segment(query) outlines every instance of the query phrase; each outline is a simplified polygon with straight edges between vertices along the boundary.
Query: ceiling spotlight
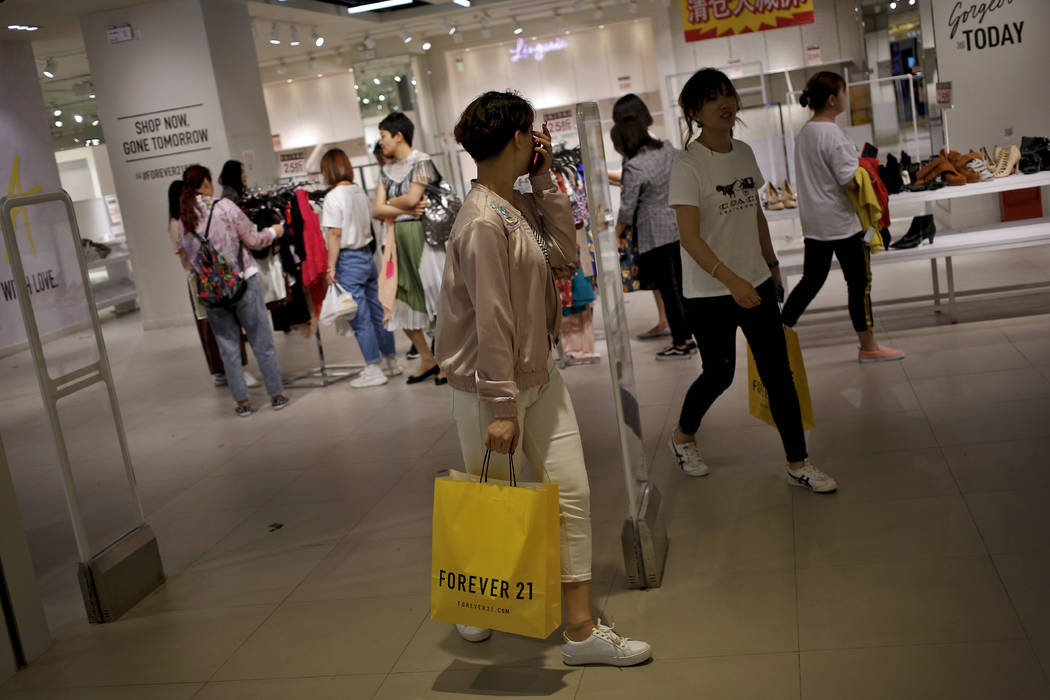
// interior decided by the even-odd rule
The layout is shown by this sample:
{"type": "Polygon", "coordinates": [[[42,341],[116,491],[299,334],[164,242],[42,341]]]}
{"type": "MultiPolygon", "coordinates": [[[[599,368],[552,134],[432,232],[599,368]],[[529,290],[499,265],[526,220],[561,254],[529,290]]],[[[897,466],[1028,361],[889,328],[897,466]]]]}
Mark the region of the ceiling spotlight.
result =
{"type": "Polygon", "coordinates": [[[909,0],[909,6],[914,6],[915,4],[915,0],[909,0]]]}
{"type": "Polygon", "coordinates": [[[60,120],[56,120],[54,123],[55,126],[60,128],[63,126],[63,122],[60,120]]]}
{"type": "Polygon", "coordinates": [[[360,5],[353,6],[347,8],[347,13],[352,15],[363,13],[411,4],[414,0],[379,0],[381,1],[360,5]]]}
{"type": "Polygon", "coordinates": [[[74,142],[76,143],[80,143],[80,142],[79,138],[74,138],[74,142]]]}
{"type": "Polygon", "coordinates": [[[83,122],[83,116],[79,114],[75,114],[74,117],[74,121],[79,124],[83,122]]]}
{"type": "Polygon", "coordinates": [[[293,25],[290,30],[290,38],[289,45],[294,47],[301,45],[299,34],[297,27],[293,25]]]}
{"type": "Polygon", "coordinates": [[[455,34],[457,30],[456,26],[453,24],[447,24],[448,28],[447,32],[449,36],[451,36],[455,34]]]}
{"type": "Polygon", "coordinates": [[[453,0],[454,4],[458,5],[465,8],[468,8],[472,6],[471,0],[453,0]]]}
{"type": "Polygon", "coordinates": [[[513,34],[519,35],[524,31],[517,19],[511,16],[511,23],[513,27],[513,34]]]}
{"type": "Polygon", "coordinates": [[[381,80],[378,78],[373,78],[373,82],[375,85],[379,85],[381,84],[381,80]]]}
{"type": "Polygon", "coordinates": [[[410,81],[412,86],[416,86],[417,85],[417,81],[414,79],[413,79],[410,81]]]}
{"type": "Polygon", "coordinates": [[[99,117],[94,117],[91,123],[92,126],[98,126],[100,122],[98,118],[99,117]]]}
{"type": "Polygon", "coordinates": [[[405,30],[402,30],[400,36],[403,43],[407,44],[411,42],[412,38],[410,34],[405,30]]]}
{"type": "Polygon", "coordinates": [[[52,58],[48,58],[45,63],[45,66],[42,73],[46,78],[52,79],[55,77],[56,65],[56,61],[52,58]]]}
{"type": "Polygon", "coordinates": [[[89,98],[92,99],[96,99],[96,94],[92,93],[90,95],[89,93],[89,98]]]}
{"type": "Polygon", "coordinates": [[[319,48],[323,46],[325,42],[325,38],[317,33],[315,28],[311,33],[311,39],[316,47],[319,48]]]}
{"type": "Polygon", "coordinates": [[[276,71],[278,75],[282,76],[286,74],[287,70],[287,65],[284,59],[281,59],[277,67],[276,71]]]}
{"type": "Polygon", "coordinates": [[[376,44],[375,40],[370,37],[366,35],[365,39],[364,39],[363,43],[367,50],[371,50],[375,49],[376,44]]]}
{"type": "Polygon", "coordinates": [[[58,108],[55,108],[52,115],[56,117],[61,116],[62,112],[62,110],[58,108]]]}
{"type": "Polygon", "coordinates": [[[394,77],[395,82],[399,83],[402,81],[402,77],[399,75],[398,75],[394,77]]]}
{"type": "Polygon", "coordinates": [[[385,95],[379,95],[378,99],[381,102],[385,101],[386,98],[385,95]]]}
{"type": "Polygon", "coordinates": [[[432,46],[431,42],[427,41],[422,44],[422,50],[427,51],[429,51],[432,47],[432,46]]]}
{"type": "Polygon", "coordinates": [[[890,10],[895,10],[897,7],[897,3],[895,2],[890,2],[889,6],[890,10]]]}
{"type": "Polygon", "coordinates": [[[365,98],[362,100],[363,104],[370,104],[370,100],[369,98],[365,98]]]}
{"type": "Polygon", "coordinates": [[[270,37],[269,42],[272,45],[280,45],[281,41],[280,38],[279,29],[276,23],[273,23],[272,25],[270,37]]]}

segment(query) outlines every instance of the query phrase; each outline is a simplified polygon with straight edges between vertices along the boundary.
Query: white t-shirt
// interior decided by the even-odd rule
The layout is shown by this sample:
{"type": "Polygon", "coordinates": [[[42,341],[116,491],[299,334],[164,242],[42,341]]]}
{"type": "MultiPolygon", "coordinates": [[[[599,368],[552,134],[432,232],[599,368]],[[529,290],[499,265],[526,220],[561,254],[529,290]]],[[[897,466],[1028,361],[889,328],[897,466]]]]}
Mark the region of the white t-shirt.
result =
{"type": "Polygon", "coordinates": [[[357,184],[335,186],[324,198],[321,219],[322,229],[335,228],[341,229],[341,249],[358,249],[368,246],[372,239],[371,204],[362,187],[357,184]]]}
{"type": "Polygon", "coordinates": [[[828,241],[847,238],[860,232],[861,226],[858,216],[843,187],[852,180],[858,167],[859,154],[855,146],[838,125],[831,122],[819,122],[809,121],[796,137],[795,152],[796,175],[801,223],[804,237],[817,240],[828,241]]]}
{"type": "MultiPolygon", "coordinates": [[[[722,264],[756,287],[770,278],[771,274],[761,251],[757,221],[759,202],[758,193],[764,182],[751,148],[743,142],[733,138],[730,153],[717,153],[696,141],[691,142],[676,160],[671,172],[668,204],[699,207],[699,232],[701,237],[715,253],[722,264]]],[[[682,254],[683,297],[692,298],[722,296],[730,294],[727,287],[702,269],[683,247],[682,254]]]]}

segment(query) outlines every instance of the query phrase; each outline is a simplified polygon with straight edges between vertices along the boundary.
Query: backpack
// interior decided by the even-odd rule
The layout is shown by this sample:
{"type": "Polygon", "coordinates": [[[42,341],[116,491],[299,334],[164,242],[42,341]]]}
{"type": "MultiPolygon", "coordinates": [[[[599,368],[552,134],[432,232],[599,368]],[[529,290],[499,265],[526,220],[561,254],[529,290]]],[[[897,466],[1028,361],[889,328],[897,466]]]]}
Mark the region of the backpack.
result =
{"type": "Polygon", "coordinates": [[[435,184],[424,185],[424,194],[428,202],[422,217],[425,239],[431,245],[438,246],[443,245],[447,242],[455,220],[461,208],[462,204],[458,196],[452,187],[439,179],[435,184]]]}
{"type": "MultiPolygon", "coordinates": [[[[236,271],[225,257],[212,246],[207,238],[216,203],[212,204],[203,238],[195,232],[190,233],[201,243],[195,259],[194,272],[198,297],[202,305],[209,308],[228,308],[234,306],[244,294],[247,288],[247,283],[236,271]]],[[[238,256],[242,251],[242,246],[238,247],[238,256]]]]}

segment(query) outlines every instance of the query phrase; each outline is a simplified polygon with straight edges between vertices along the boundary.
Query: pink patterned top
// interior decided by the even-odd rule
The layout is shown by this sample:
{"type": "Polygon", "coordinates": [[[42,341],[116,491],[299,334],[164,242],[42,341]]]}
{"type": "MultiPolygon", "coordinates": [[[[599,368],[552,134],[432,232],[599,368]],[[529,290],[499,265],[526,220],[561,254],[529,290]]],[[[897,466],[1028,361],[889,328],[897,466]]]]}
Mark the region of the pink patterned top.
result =
{"type": "MultiPolygon", "coordinates": [[[[198,195],[196,201],[198,219],[197,234],[209,240],[212,246],[228,260],[242,277],[248,278],[256,274],[258,270],[255,260],[247,250],[242,250],[240,263],[236,263],[241,242],[247,248],[258,250],[270,245],[276,239],[276,233],[271,226],[260,230],[234,202],[228,199],[221,199],[215,202],[210,228],[206,237],[204,232],[208,224],[209,213],[212,209],[210,198],[198,195]]],[[[180,244],[192,265],[196,268],[196,257],[200,247],[200,242],[186,231],[184,224],[180,220],[179,224],[180,244]]]]}

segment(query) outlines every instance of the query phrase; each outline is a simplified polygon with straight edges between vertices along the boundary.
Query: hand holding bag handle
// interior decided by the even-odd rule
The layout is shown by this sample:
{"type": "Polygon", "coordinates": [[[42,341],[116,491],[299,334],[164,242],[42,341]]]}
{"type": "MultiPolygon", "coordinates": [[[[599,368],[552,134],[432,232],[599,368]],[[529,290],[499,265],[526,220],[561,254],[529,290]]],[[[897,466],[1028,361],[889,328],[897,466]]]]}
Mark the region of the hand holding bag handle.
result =
{"type": "MultiPolygon", "coordinates": [[[[484,457],[480,479],[480,483],[488,483],[489,469],[491,462],[492,451],[487,449],[484,457]]],[[[516,487],[517,483],[513,460],[513,452],[509,452],[508,457],[509,463],[510,485],[516,487]]]]}

